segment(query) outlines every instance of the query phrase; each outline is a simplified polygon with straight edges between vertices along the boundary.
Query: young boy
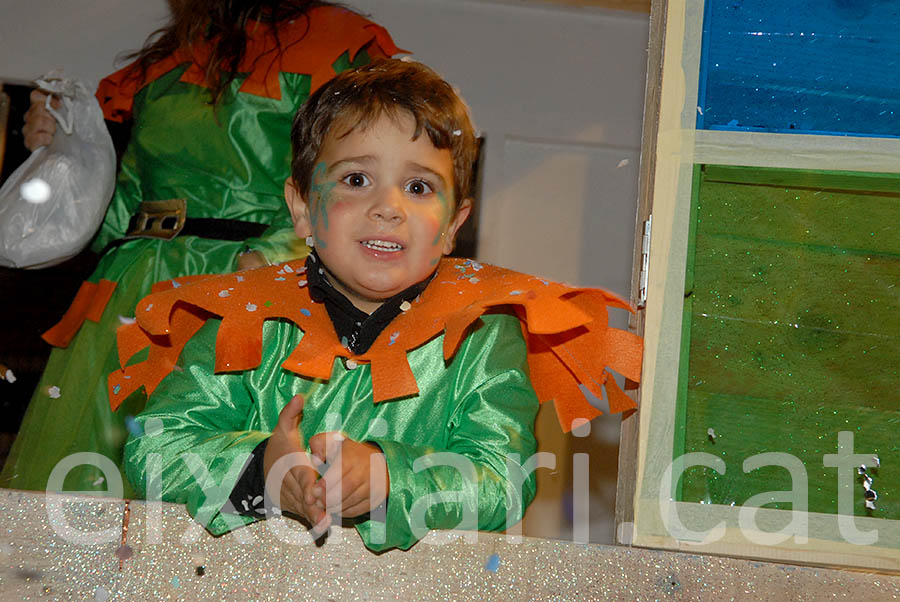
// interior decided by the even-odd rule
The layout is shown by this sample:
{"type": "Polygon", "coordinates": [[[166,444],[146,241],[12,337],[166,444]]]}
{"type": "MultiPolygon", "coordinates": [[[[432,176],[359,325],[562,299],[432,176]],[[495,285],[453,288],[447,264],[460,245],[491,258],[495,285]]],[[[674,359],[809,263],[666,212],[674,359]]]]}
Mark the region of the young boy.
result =
{"type": "Polygon", "coordinates": [[[608,364],[635,381],[640,371],[640,340],[632,335],[606,327],[606,304],[627,305],[600,291],[575,289],[470,261],[446,259],[456,234],[472,209],[468,191],[476,144],[467,109],[452,88],[430,69],[412,61],[384,60],[338,76],[311,96],[294,120],[292,176],[284,189],[298,235],[314,248],[307,260],[223,276],[180,280],[140,302],[136,323],[119,330],[122,363],[143,347],[150,346],[148,358],[110,376],[110,394],[114,406],[142,384],[151,395],[138,421],[144,432],[126,443],[126,474],[140,492],[161,486],[163,500],[182,502],[209,531],[219,534],[279,509],[304,519],[320,534],[335,516],[350,518],[370,549],[408,548],[433,527],[501,530],[519,520],[534,494],[533,474],[522,467],[535,451],[533,424],[539,402],[528,373],[542,377],[536,387],[542,399],[555,398],[565,431],[574,420],[598,415],[578,391],[579,381],[596,395],[605,381],[612,411],[633,406],[604,371],[608,364]]]}

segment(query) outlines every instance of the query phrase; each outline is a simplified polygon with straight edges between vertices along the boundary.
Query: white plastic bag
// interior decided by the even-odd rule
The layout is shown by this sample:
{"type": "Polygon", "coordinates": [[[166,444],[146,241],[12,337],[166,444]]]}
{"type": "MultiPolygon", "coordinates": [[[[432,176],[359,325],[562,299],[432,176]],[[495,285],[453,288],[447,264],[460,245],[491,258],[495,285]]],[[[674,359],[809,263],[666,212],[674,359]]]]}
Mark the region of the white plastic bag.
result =
{"type": "Polygon", "coordinates": [[[79,253],[89,242],[101,223],[114,190],[116,162],[115,151],[98,102],[89,88],[80,80],[62,77],[60,73],[52,72],[34,83],[61,99],[61,108],[57,111],[46,105],[59,123],[51,145],[37,149],[11,174],[0,190],[0,266],[20,268],[41,268],[60,263],[79,253]]]}

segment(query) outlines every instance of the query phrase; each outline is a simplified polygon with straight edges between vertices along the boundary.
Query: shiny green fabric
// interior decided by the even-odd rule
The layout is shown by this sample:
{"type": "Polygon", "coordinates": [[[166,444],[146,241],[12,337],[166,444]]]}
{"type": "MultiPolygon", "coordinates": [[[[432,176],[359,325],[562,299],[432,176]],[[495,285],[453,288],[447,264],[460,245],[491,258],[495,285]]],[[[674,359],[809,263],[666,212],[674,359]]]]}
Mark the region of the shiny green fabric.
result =
{"type": "MultiPolygon", "coordinates": [[[[281,72],[281,100],[237,92],[244,78],[234,80],[222,103],[214,110],[208,103],[208,89],[178,81],[185,68],[180,67],[147,84],[134,98],[132,135],[122,161],[114,196],[92,248],[98,252],[125,233],[131,216],[142,200],[186,198],[188,216],[234,219],[272,224],[262,237],[238,243],[181,236],[171,241],[137,238],[112,249],[102,257],[90,280],[106,279],[119,283],[99,323],[86,322],[66,349],[54,349],[24,417],[18,435],[0,477],[1,487],[44,491],[54,465],[74,452],[97,452],[121,467],[122,447],[127,436],[124,418],[141,410],[141,403],[124,406],[114,413],[110,410],[106,389],[107,374],[119,369],[115,336],[121,317],[133,316],[135,306],[156,281],[192,274],[229,272],[236,268],[236,257],[246,244],[264,253],[271,262],[304,256],[308,250],[294,235],[283,195],[284,180],[289,176],[290,148],[289,133],[293,115],[309,95],[309,76],[281,72]],[[59,388],[59,398],[50,397],[51,387],[59,388]]],[[[74,467],[65,478],[64,490],[134,498],[135,494],[126,481],[122,492],[110,490],[103,473],[93,465],[74,467]]],[[[337,72],[369,61],[366,51],[358,52],[352,64],[346,52],[333,66],[337,72]]]]}
{"type": "Polygon", "coordinates": [[[535,494],[534,474],[525,475],[520,466],[537,451],[533,428],[538,402],[529,380],[525,345],[518,319],[502,313],[483,316],[483,324],[467,337],[450,363],[443,361],[441,335],[407,355],[420,389],[419,396],[374,404],[368,364],[348,369],[337,359],[329,382],[306,379],[279,367],[304,335],[293,323],[267,321],[263,331],[262,364],[255,370],[237,373],[212,374],[219,321],[209,321],[184,349],[177,367],[158,387],[137,419],[145,430],[144,435],[128,439],[125,454],[127,475],[139,491],[147,493],[148,475],[161,474],[162,500],[185,503],[190,513],[213,534],[221,534],[254,519],[220,512],[250,453],[275,427],[280,410],[299,392],[306,400],[300,429],[306,439],[319,432],[339,430],[354,440],[374,442],[385,451],[390,479],[386,523],[370,519],[355,525],[367,546],[374,550],[411,547],[423,534],[412,527],[502,530],[507,526],[508,488],[513,501],[512,520],[517,522],[535,494]],[[417,502],[425,519],[415,523],[411,517],[417,502]],[[464,510],[477,513],[477,521],[462,522],[464,510]],[[416,461],[438,461],[440,465],[422,469],[416,461]],[[435,452],[459,454],[450,463],[435,452]]]}

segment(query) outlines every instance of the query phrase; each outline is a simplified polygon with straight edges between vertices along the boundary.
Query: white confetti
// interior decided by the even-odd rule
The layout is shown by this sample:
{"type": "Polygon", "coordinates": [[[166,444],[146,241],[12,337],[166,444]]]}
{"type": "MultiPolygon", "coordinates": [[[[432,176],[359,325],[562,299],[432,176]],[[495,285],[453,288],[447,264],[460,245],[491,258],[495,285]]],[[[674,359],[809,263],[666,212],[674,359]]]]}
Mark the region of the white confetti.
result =
{"type": "Polygon", "coordinates": [[[703,109],[698,104],[697,109],[697,111],[702,117],[703,113],[703,109]]]}
{"type": "Polygon", "coordinates": [[[228,297],[230,296],[230,292],[227,290],[221,290],[217,295],[223,298],[228,297]]]}
{"type": "Polygon", "coordinates": [[[49,397],[53,399],[57,399],[61,397],[61,393],[59,387],[54,385],[54,386],[49,387],[48,392],[49,397]]]}
{"type": "Polygon", "coordinates": [[[717,437],[717,436],[713,428],[709,427],[707,431],[707,434],[710,440],[714,442],[717,437]]]}
{"type": "Polygon", "coordinates": [[[110,596],[109,592],[104,588],[102,586],[98,586],[95,591],[94,596],[94,600],[97,602],[105,602],[109,600],[110,596]]]}
{"type": "Polygon", "coordinates": [[[124,325],[130,324],[134,324],[136,322],[136,318],[124,316],[119,314],[118,318],[119,322],[124,325]]]}
{"type": "Polygon", "coordinates": [[[617,168],[621,168],[626,166],[629,165],[630,161],[626,158],[627,159],[623,159],[618,163],[617,168]]]}
{"type": "Polygon", "coordinates": [[[100,476],[97,479],[92,482],[92,485],[96,487],[99,486],[104,483],[106,477],[100,476]]]}
{"type": "Polygon", "coordinates": [[[14,383],[16,381],[16,377],[11,369],[7,369],[4,376],[5,380],[10,383],[14,383]]]}
{"type": "Polygon", "coordinates": [[[51,193],[51,189],[48,183],[39,178],[32,178],[21,185],[20,190],[20,194],[27,202],[35,204],[42,204],[48,201],[51,193]]]}
{"type": "Polygon", "coordinates": [[[462,135],[462,131],[459,129],[457,129],[453,131],[453,135],[456,136],[460,136],[462,135]]]}
{"type": "Polygon", "coordinates": [[[257,310],[257,305],[256,305],[252,303],[248,302],[246,306],[246,310],[249,312],[253,312],[257,310]]]}
{"type": "Polygon", "coordinates": [[[314,247],[314,238],[311,236],[307,236],[305,240],[306,245],[311,248],[314,247]]]}
{"type": "Polygon", "coordinates": [[[347,359],[346,362],[346,368],[350,370],[354,370],[358,365],[356,361],[351,359],[347,359]]]}
{"type": "Polygon", "coordinates": [[[293,273],[294,271],[290,265],[285,264],[283,267],[283,270],[287,273],[293,273]]]}
{"type": "Polygon", "coordinates": [[[405,312],[409,310],[411,308],[411,304],[407,301],[404,300],[401,304],[400,306],[400,310],[405,312]]]}

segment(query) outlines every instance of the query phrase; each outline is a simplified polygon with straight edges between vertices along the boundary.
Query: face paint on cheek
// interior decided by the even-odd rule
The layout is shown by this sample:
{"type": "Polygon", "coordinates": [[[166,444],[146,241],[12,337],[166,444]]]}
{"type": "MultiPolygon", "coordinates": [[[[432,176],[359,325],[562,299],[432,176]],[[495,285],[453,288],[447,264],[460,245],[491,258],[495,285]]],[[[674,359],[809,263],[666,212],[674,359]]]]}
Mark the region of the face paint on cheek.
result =
{"type": "Polygon", "coordinates": [[[325,175],[327,168],[324,162],[321,162],[316,165],[313,175],[311,187],[312,206],[310,213],[310,222],[314,233],[316,245],[323,249],[326,245],[316,233],[320,222],[325,231],[329,229],[328,216],[328,210],[332,200],[332,194],[337,182],[330,182],[325,179],[325,175]]]}
{"type": "Polygon", "coordinates": [[[442,215],[437,227],[436,235],[432,243],[432,246],[436,246],[440,244],[442,240],[446,230],[449,226],[449,222],[451,215],[450,203],[443,192],[438,192],[436,195],[441,204],[442,210],[442,215]]]}

